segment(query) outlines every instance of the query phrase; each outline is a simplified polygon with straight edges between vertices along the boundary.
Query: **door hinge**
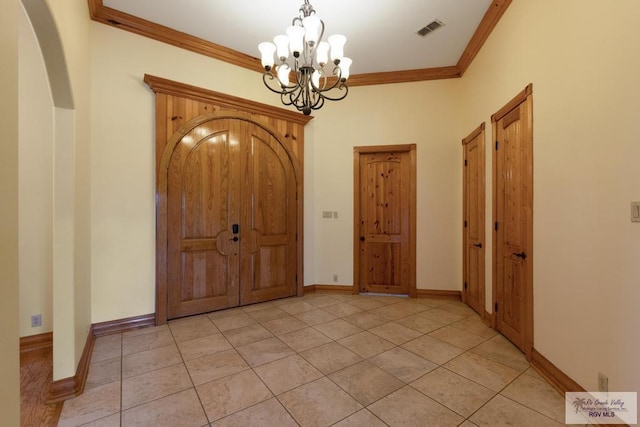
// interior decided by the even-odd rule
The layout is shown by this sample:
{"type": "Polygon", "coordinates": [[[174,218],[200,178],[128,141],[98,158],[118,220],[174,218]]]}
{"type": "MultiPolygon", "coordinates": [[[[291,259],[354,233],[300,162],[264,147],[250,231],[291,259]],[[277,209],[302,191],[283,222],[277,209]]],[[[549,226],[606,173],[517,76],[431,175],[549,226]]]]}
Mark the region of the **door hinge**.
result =
{"type": "Polygon", "coordinates": [[[495,222],[494,223],[494,230],[497,231],[498,231],[499,227],[499,225],[497,221],[495,222]]]}
{"type": "Polygon", "coordinates": [[[496,303],[498,302],[494,303],[494,312],[498,312],[498,303],[496,303]]]}
{"type": "Polygon", "coordinates": [[[464,220],[464,228],[467,228],[468,224],[467,220],[464,220]]]}
{"type": "Polygon", "coordinates": [[[464,162],[464,163],[465,168],[468,164],[467,159],[465,159],[464,162]]]}
{"type": "Polygon", "coordinates": [[[498,150],[499,146],[499,143],[496,139],[495,144],[495,150],[498,150]]]}
{"type": "Polygon", "coordinates": [[[467,282],[464,282],[464,289],[466,290],[468,286],[467,282]]]}

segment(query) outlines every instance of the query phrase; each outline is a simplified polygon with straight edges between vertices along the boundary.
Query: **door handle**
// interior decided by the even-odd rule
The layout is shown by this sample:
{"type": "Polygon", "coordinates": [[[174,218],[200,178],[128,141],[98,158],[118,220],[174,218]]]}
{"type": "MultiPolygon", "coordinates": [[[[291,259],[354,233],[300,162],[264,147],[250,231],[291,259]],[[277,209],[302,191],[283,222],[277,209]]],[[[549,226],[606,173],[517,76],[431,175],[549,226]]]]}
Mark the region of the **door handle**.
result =
{"type": "Polygon", "coordinates": [[[482,246],[482,243],[477,243],[473,245],[478,248],[482,248],[483,244],[482,246]]]}
{"type": "Polygon", "coordinates": [[[235,242],[237,242],[239,240],[238,236],[235,236],[231,239],[229,239],[235,242]]]}
{"type": "Polygon", "coordinates": [[[526,260],[527,256],[525,252],[523,251],[519,253],[511,253],[515,256],[520,258],[524,260],[525,258],[526,260]]]}

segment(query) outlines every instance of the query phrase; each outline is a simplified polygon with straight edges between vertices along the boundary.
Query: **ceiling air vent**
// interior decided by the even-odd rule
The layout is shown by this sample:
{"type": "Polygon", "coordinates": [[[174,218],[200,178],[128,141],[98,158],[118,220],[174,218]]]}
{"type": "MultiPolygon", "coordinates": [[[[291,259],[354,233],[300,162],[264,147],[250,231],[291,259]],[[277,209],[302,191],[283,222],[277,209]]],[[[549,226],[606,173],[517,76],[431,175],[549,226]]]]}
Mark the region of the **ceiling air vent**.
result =
{"type": "Polygon", "coordinates": [[[445,25],[444,23],[437,19],[436,19],[419,30],[418,29],[417,34],[423,37],[432,32],[445,25]]]}

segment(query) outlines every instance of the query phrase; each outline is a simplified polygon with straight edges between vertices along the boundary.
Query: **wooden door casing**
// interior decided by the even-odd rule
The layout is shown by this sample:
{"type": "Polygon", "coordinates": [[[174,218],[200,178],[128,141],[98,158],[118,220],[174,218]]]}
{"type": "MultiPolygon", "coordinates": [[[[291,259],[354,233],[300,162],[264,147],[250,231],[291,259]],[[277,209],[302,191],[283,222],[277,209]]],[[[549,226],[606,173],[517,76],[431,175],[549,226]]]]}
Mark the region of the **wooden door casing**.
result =
{"type": "Polygon", "coordinates": [[[484,152],[485,124],[483,123],[462,140],[463,152],[463,282],[462,300],[482,317],[484,317],[485,293],[485,176],[485,157],[484,152]]]}
{"type": "Polygon", "coordinates": [[[523,91],[492,117],[494,140],[493,160],[494,178],[494,238],[493,242],[494,314],[496,329],[516,345],[530,358],[533,345],[533,146],[532,123],[532,85],[528,85],[523,91]]]}
{"type": "MultiPolygon", "coordinates": [[[[233,117],[239,117],[258,122],[272,134],[277,136],[292,162],[296,178],[296,214],[297,234],[295,267],[297,278],[303,277],[303,189],[302,180],[304,164],[304,127],[313,117],[249,100],[151,75],[144,75],[144,81],[155,94],[155,142],[156,164],[156,243],[155,324],[164,324],[167,320],[167,241],[166,204],[166,189],[161,188],[162,179],[161,166],[163,155],[172,142],[171,138],[178,132],[184,133],[185,126],[195,118],[214,113],[233,117]]],[[[297,295],[301,296],[303,292],[301,279],[298,282],[297,295]]]]}
{"type": "Polygon", "coordinates": [[[415,268],[415,157],[416,144],[410,145],[359,147],[354,147],[354,292],[403,294],[416,297],[415,268]]]}

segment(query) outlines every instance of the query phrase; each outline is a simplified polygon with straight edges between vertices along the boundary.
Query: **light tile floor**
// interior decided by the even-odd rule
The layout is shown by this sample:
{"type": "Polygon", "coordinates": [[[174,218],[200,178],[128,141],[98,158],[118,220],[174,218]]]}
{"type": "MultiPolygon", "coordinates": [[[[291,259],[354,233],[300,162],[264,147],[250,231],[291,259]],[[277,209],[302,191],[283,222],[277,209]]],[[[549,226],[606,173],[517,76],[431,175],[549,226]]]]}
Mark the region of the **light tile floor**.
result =
{"type": "Polygon", "coordinates": [[[312,294],[299,298],[292,298],[221,311],[175,321],[165,325],[97,338],[84,394],[64,403],[59,426],[261,426],[449,426],[549,426],[562,424],[564,420],[564,399],[529,366],[522,354],[504,338],[485,326],[477,314],[462,303],[453,301],[375,296],[312,294]]]}

